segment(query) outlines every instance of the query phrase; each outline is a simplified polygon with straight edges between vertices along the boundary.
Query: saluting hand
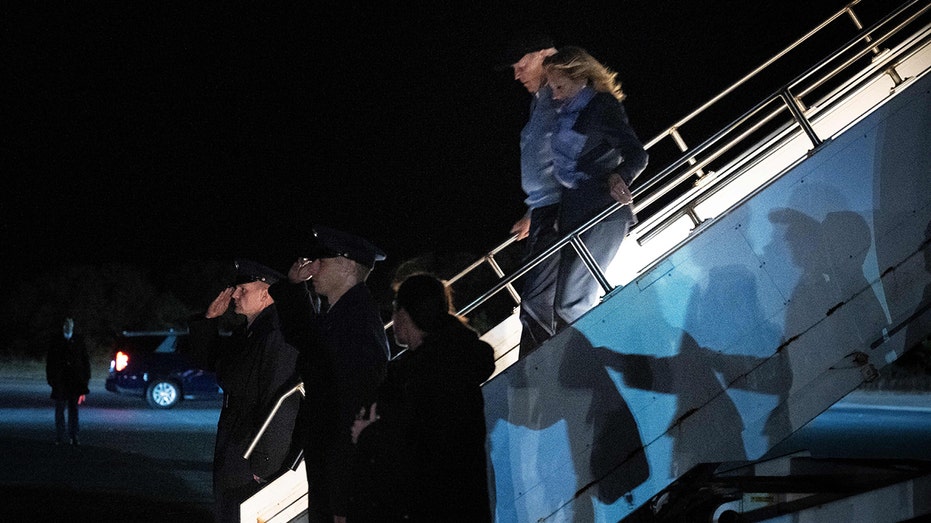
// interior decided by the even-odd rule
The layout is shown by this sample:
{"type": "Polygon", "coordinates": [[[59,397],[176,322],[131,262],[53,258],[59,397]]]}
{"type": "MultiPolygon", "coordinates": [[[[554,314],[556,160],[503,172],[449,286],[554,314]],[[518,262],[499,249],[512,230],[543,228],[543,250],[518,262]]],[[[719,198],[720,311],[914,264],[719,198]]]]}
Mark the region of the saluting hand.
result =
{"type": "Polygon", "coordinates": [[[289,280],[293,283],[298,283],[310,280],[316,273],[319,269],[319,264],[315,260],[311,260],[307,258],[300,258],[294,262],[289,270],[288,275],[289,280]]]}
{"type": "Polygon", "coordinates": [[[206,312],[205,317],[209,319],[220,317],[226,312],[229,307],[231,298],[234,291],[234,287],[228,287],[219,293],[218,295],[209,306],[206,312]]]}

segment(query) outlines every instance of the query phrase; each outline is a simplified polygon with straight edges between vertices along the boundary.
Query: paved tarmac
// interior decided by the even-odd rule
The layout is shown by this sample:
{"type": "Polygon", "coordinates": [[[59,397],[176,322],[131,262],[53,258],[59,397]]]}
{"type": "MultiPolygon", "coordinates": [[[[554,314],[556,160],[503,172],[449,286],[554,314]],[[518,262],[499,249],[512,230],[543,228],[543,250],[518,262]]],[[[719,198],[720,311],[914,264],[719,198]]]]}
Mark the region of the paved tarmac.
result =
{"type": "Polygon", "coordinates": [[[81,446],[55,445],[53,415],[46,384],[32,381],[1,380],[0,385],[0,489],[4,493],[0,502],[0,521],[75,522],[213,522],[211,476],[212,451],[218,412],[214,405],[192,404],[165,411],[150,410],[141,400],[114,395],[92,384],[92,392],[81,412],[81,446]]]}
{"type": "Polygon", "coordinates": [[[131,453],[120,453],[106,448],[86,446],[75,448],[65,445],[57,447],[52,443],[20,438],[3,437],[0,442],[3,448],[2,485],[4,502],[0,502],[0,521],[73,522],[93,521],[134,522],[209,522],[213,519],[208,499],[192,499],[190,487],[177,477],[176,464],[131,453]]]}
{"type": "MultiPolygon", "coordinates": [[[[218,409],[215,404],[189,402],[167,412],[148,408],[140,399],[115,395],[104,390],[101,382],[92,382],[92,392],[81,412],[81,447],[54,444],[53,413],[45,382],[0,378],[0,503],[0,522],[152,522],[207,523],[212,521],[211,463],[218,409]]],[[[859,392],[848,397],[784,443],[787,447],[798,446],[826,456],[841,447],[851,452],[851,439],[864,441],[861,458],[885,458],[884,452],[898,458],[931,459],[931,448],[926,444],[931,430],[931,398],[926,394],[891,395],[859,392]],[[860,434],[864,421],[871,421],[869,434],[860,434]]]]}

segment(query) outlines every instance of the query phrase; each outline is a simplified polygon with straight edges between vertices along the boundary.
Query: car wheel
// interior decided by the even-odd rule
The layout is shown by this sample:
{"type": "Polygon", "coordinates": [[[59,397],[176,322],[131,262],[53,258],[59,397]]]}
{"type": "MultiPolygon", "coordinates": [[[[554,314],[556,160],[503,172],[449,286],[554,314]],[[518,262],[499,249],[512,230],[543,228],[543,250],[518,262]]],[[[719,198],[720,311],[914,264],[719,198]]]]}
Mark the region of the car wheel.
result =
{"type": "Polygon", "coordinates": [[[151,407],[158,409],[169,409],[175,406],[180,400],[181,396],[179,388],[175,383],[169,380],[155,380],[149,386],[146,393],[146,400],[151,407]]]}

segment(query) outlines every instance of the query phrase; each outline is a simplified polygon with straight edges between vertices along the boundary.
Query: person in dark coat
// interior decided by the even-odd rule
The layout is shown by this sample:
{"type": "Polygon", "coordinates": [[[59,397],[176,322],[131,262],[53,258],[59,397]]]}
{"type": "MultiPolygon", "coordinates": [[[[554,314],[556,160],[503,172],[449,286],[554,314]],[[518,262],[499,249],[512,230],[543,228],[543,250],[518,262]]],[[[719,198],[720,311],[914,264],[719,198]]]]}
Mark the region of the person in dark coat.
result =
{"type": "Polygon", "coordinates": [[[481,386],[495,370],[493,347],[479,339],[478,334],[452,313],[448,291],[443,282],[431,275],[415,274],[404,280],[397,291],[393,324],[396,341],[407,349],[389,363],[388,376],[375,401],[353,426],[353,436],[359,449],[354,484],[357,488],[349,521],[486,522],[492,520],[488,488],[484,402],[481,386]]]}
{"type": "Polygon", "coordinates": [[[56,445],[61,443],[65,433],[65,410],[67,409],[67,426],[71,445],[78,446],[79,420],[78,409],[85,399],[85,395],[89,393],[89,383],[91,372],[88,353],[83,337],[74,331],[74,320],[69,317],[64,319],[62,329],[64,334],[60,338],[56,336],[49,348],[46,363],[46,372],[47,382],[51,388],[51,398],[55,403],[56,445]]]}
{"type": "Polygon", "coordinates": [[[300,406],[300,396],[294,395],[286,400],[266,430],[247,460],[243,456],[281,395],[297,384],[297,350],[286,342],[279,328],[279,320],[274,301],[268,291],[269,285],[285,276],[269,268],[249,260],[237,261],[237,275],[234,286],[224,289],[209,306],[204,318],[190,323],[192,345],[200,361],[217,373],[217,382],[224,391],[223,406],[219,418],[214,452],[213,475],[216,521],[221,522],[238,522],[240,518],[240,504],[260,489],[262,484],[275,478],[291,464],[287,462],[295,420],[300,406]],[[232,299],[236,313],[245,316],[245,324],[234,331],[227,341],[222,339],[219,330],[219,319],[227,310],[232,299]]]}
{"type": "Polygon", "coordinates": [[[389,353],[388,342],[376,303],[365,283],[376,262],[385,259],[385,254],[368,240],[346,232],[319,226],[314,231],[316,241],[307,252],[308,256],[297,260],[289,271],[288,282],[281,281],[270,289],[282,312],[283,327],[289,339],[300,351],[299,368],[306,387],[307,397],[300,416],[298,433],[302,439],[309,491],[309,521],[330,523],[346,521],[354,448],[349,434],[359,408],[370,403],[383,379],[389,353]],[[315,295],[326,299],[319,311],[314,310],[315,295]]]}

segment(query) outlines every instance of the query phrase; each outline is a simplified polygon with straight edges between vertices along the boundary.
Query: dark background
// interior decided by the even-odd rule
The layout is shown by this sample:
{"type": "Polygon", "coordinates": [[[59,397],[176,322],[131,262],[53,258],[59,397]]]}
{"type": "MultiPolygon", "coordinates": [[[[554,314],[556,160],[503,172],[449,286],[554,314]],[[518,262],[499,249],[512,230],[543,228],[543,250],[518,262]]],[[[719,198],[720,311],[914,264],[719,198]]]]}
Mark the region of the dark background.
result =
{"type": "Polygon", "coordinates": [[[526,117],[529,96],[508,72],[494,72],[495,56],[516,29],[531,23],[548,28],[558,43],[580,44],[618,72],[629,95],[627,106],[634,126],[645,141],[798,37],[843,3],[713,1],[621,1],[582,3],[569,2],[501,3],[490,9],[473,4],[458,7],[425,2],[383,3],[369,7],[360,2],[305,2],[249,8],[186,2],[137,2],[123,6],[64,3],[22,8],[6,17],[7,138],[4,147],[6,178],[2,226],[4,252],[20,271],[62,261],[160,263],[192,258],[255,257],[284,269],[297,256],[311,226],[318,222],[373,238],[395,261],[430,250],[462,250],[481,254],[503,240],[523,209],[518,170],[517,134],[526,117]]]}
{"type": "MultiPolygon", "coordinates": [[[[843,1],[633,0],[578,2],[548,0],[536,2],[457,3],[411,2],[303,2],[244,6],[202,2],[48,3],[7,5],[3,18],[3,187],[0,205],[3,285],[66,281],[72,266],[107,267],[122,263],[142,270],[142,278],[202,277],[189,267],[248,256],[283,271],[302,253],[315,223],[366,235],[389,254],[369,282],[382,295],[399,263],[429,253],[460,261],[480,256],[507,238],[509,228],[525,211],[519,182],[518,134],[527,116],[529,96],[508,71],[494,71],[497,55],[514,33],[527,26],[543,27],[561,44],[579,44],[620,74],[632,125],[645,142],[787,46],[844,5],[843,1]]],[[[774,90],[778,85],[814,63],[810,57],[786,59],[760,80],[762,87],[730,98],[713,117],[682,131],[693,146],[774,90]]],[[[673,158],[651,151],[651,164],[636,183],[641,184],[673,158]]],[[[871,11],[892,9],[882,1],[868,1],[856,10],[868,25],[871,11]]],[[[837,46],[854,36],[854,26],[844,19],[833,34],[837,46]]]]}

